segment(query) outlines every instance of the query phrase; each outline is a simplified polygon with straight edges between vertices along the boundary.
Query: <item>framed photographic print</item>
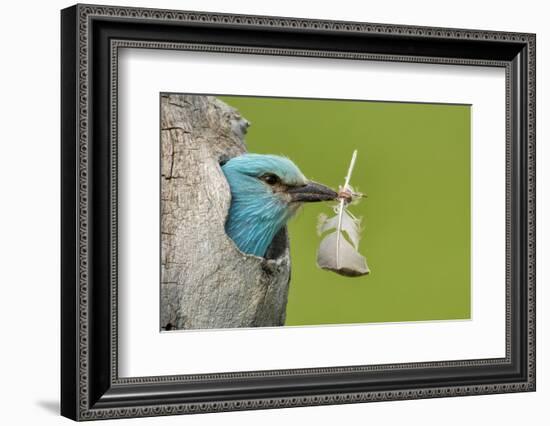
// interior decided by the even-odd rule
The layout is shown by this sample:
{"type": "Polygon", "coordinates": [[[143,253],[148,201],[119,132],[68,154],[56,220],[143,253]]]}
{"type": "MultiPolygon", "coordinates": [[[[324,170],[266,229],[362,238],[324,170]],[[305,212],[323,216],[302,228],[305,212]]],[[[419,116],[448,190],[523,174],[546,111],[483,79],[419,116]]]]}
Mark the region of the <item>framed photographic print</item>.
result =
{"type": "Polygon", "coordinates": [[[86,5],[76,5],[61,11],[62,87],[62,342],[61,413],[69,419],[84,420],[530,391],[535,391],[535,37],[531,34],[86,5]]]}

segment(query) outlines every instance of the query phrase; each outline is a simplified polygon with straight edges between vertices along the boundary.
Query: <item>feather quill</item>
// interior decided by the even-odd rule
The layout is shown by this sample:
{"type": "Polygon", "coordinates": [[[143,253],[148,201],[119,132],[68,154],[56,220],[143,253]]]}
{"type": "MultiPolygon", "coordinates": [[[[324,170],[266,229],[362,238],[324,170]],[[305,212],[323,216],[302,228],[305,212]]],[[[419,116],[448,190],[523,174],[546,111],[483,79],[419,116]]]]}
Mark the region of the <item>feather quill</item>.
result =
{"type": "Polygon", "coordinates": [[[317,229],[319,236],[331,230],[322,240],[317,255],[317,263],[320,268],[330,270],[345,276],[361,276],[370,273],[365,257],[360,254],[358,250],[359,246],[361,219],[355,217],[348,209],[348,204],[362,196],[362,194],[355,192],[350,185],[351,176],[356,162],[357,149],[353,153],[344,184],[340,189],[340,195],[338,203],[334,208],[335,216],[329,218],[324,214],[320,214],[317,229]]]}

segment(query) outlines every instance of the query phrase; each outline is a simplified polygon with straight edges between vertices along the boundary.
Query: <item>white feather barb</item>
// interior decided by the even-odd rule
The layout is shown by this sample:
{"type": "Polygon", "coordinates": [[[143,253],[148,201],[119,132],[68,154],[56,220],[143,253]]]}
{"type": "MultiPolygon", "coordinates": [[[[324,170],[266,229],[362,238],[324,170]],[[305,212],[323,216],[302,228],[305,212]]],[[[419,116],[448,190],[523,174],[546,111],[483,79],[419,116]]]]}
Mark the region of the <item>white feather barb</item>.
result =
{"type": "Polygon", "coordinates": [[[354,168],[357,156],[357,150],[354,150],[345,180],[344,186],[340,188],[338,205],[334,208],[336,215],[330,218],[325,214],[320,214],[317,229],[319,235],[332,230],[322,239],[317,255],[317,263],[320,268],[330,270],[345,276],[362,276],[370,272],[365,259],[358,251],[361,228],[361,219],[356,218],[347,208],[350,203],[360,198],[362,194],[356,193],[350,185],[351,176],[354,168]]]}

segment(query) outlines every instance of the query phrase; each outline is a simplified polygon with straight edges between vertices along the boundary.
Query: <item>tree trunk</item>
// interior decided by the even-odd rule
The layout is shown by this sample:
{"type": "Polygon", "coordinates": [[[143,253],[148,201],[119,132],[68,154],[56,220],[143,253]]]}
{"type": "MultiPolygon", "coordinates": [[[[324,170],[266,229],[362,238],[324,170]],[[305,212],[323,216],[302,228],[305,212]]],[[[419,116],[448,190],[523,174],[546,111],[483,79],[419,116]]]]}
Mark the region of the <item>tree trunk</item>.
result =
{"type": "Polygon", "coordinates": [[[246,151],[244,136],[249,123],[233,108],[211,96],[181,95],[163,95],[161,97],[161,326],[162,330],[278,326],[284,324],[290,274],[290,260],[286,228],[277,235],[265,258],[243,254],[226,234],[224,227],[231,200],[230,190],[220,166],[223,162],[246,151]]]}

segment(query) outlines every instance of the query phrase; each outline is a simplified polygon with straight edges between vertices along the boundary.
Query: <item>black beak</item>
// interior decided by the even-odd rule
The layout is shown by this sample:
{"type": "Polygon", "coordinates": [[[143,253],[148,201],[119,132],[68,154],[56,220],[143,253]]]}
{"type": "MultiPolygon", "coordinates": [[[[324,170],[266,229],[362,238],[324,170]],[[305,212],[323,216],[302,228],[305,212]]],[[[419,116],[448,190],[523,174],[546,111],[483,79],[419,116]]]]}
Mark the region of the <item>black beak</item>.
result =
{"type": "Polygon", "coordinates": [[[338,195],[335,191],[321,184],[314,182],[310,181],[308,184],[300,186],[292,187],[287,190],[288,193],[291,197],[291,202],[310,202],[329,201],[337,199],[338,195]]]}

